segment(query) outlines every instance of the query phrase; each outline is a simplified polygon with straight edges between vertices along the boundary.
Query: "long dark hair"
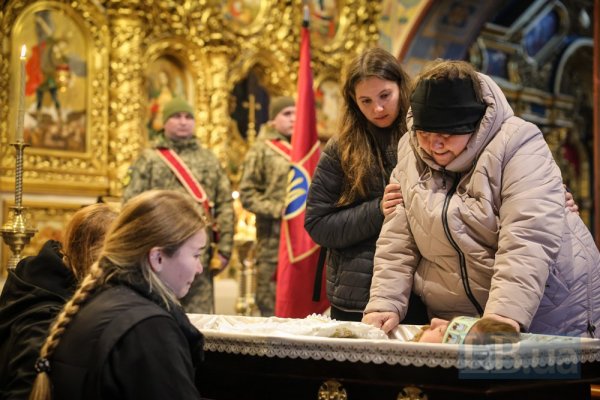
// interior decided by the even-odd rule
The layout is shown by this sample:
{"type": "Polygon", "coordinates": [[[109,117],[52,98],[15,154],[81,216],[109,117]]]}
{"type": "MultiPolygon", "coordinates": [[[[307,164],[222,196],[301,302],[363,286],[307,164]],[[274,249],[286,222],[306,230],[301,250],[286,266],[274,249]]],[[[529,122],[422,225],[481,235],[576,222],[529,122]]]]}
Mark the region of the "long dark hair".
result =
{"type": "Polygon", "coordinates": [[[378,155],[369,139],[368,126],[369,122],[360,109],[355,98],[355,89],[357,84],[370,77],[376,77],[384,80],[396,82],[399,89],[399,96],[398,105],[399,111],[397,119],[392,127],[392,138],[391,143],[397,144],[400,138],[406,131],[405,117],[409,107],[409,97],[410,79],[395,57],[388,52],[380,48],[372,48],[364,51],[351,62],[346,70],[345,81],[342,91],[344,106],[341,122],[341,131],[338,137],[338,143],[342,168],[346,175],[338,205],[346,205],[367,194],[370,175],[374,167],[381,164],[377,159],[378,155]]]}

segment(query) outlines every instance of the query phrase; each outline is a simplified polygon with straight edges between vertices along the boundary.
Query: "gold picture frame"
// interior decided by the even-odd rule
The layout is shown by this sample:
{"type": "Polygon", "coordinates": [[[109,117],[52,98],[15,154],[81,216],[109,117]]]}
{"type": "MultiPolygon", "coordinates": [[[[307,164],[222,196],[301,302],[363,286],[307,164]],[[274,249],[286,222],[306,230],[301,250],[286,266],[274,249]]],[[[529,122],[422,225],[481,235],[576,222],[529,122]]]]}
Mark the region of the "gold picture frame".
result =
{"type": "Polygon", "coordinates": [[[24,181],[27,191],[41,193],[56,193],[58,189],[63,194],[103,194],[108,190],[107,163],[108,54],[109,42],[104,12],[91,2],[84,2],[67,4],[49,1],[38,1],[10,8],[5,17],[2,29],[7,35],[9,47],[3,62],[8,63],[10,74],[0,76],[0,91],[11,92],[10,101],[0,103],[0,119],[9,120],[8,124],[0,125],[0,190],[10,190],[14,177],[15,151],[9,143],[13,142],[17,116],[19,63],[21,45],[27,45],[25,113],[24,130],[25,142],[31,145],[24,153],[24,181]]]}

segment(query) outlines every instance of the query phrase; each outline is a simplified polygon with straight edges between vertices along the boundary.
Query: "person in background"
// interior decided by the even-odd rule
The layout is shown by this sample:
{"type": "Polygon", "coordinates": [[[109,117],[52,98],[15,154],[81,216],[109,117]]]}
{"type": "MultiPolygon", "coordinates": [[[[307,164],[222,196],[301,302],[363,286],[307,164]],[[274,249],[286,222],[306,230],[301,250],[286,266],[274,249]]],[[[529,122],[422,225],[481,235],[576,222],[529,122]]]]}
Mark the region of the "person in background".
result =
{"type": "Polygon", "coordinates": [[[35,376],[34,364],[50,325],[64,304],[73,294],[77,285],[87,273],[100,252],[106,231],[118,213],[106,204],[98,203],[84,207],[74,213],[66,227],[63,243],[53,240],[47,241],[38,254],[21,260],[14,270],[9,270],[7,280],[0,296],[0,399],[28,399],[35,376]]]}
{"type": "MultiPolygon", "coordinates": [[[[331,306],[331,317],[338,320],[360,321],[369,296],[376,242],[386,213],[392,212],[402,198],[397,185],[388,185],[390,174],[397,163],[396,150],[399,139],[406,130],[405,117],[408,108],[409,78],[394,56],[379,47],[367,50],[354,59],[347,68],[342,93],[344,101],[340,133],[329,140],[322,154],[309,190],[305,220],[305,228],[315,242],[327,249],[327,293],[331,306]]],[[[411,304],[415,315],[405,319],[404,323],[423,324],[429,321],[424,308],[417,297],[411,304]]]]}
{"type": "Polygon", "coordinates": [[[211,267],[211,273],[202,274],[195,282],[188,296],[181,301],[188,313],[214,313],[214,302],[213,275],[223,270],[227,265],[231,254],[233,242],[234,218],[232,193],[229,180],[214,154],[210,150],[203,148],[195,137],[195,121],[191,105],[181,98],[176,98],[163,105],[163,130],[150,149],[146,149],[132,165],[124,182],[123,201],[124,203],[136,195],[148,190],[155,189],[177,190],[188,194],[204,207],[205,213],[213,222],[209,237],[210,245],[203,256],[203,264],[211,267]]]}
{"type": "Polygon", "coordinates": [[[106,235],[105,243],[99,258],[72,297],[65,305],[52,325],[35,364],[37,375],[30,398],[35,400],[46,399],[200,399],[195,380],[195,371],[202,357],[203,339],[201,334],[190,322],[178,300],[186,295],[195,277],[203,271],[202,254],[209,242],[206,231],[207,221],[199,205],[187,195],[179,192],[154,190],[145,192],[128,201],[106,235]]]}
{"type": "Polygon", "coordinates": [[[407,118],[409,133],[401,139],[398,148],[398,162],[391,179],[400,185],[404,200],[385,220],[377,245],[370,299],[363,320],[388,332],[402,320],[407,311],[413,290],[425,302],[430,316],[447,320],[459,315],[480,316],[511,324],[515,330],[535,333],[594,337],[596,328],[600,322],[600,255],[590,233],[578,214],[565,209],[565,192],[560,171],[538,127],[515,116],[500,88],[490,77],[479,73],[467,62],[438,60],[425,67],[417,79],[411,97],[411,109],[407,118]]]}
{"type": "Polygon", "coordinates": [[[244,208],[256,215],[256,230],[257,234],[256,255],[256,266],[257,270],[256,285],[256,303],[262,315],[266,317],[274,315],[276,285],[274,277],[277,268],[280,236],[281,218],[284,212],[288,178],[291,164],[290,158],[291,146],[290,142],[294,127],[296,114],[294,98],[282,96],[273,98],[269,106],[269,120],[262,128],[255,143],[248,152],[245,159],[242,176],[240,183],[240,199],[244,208]]]}

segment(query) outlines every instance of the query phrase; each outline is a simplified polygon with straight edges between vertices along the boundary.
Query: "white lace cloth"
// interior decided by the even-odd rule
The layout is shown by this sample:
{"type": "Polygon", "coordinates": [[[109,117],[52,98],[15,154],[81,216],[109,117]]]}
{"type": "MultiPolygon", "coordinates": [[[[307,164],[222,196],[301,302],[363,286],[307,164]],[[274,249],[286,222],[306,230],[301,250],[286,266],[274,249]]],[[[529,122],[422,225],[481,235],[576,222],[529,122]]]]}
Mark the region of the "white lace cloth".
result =
{"type": "Polygon", "coordinates": [[[356,362],[410,366],[453,367],[464,369],[500,370],[557,366],[600,361],[600,340],[583,338],[523,334],[520,343],[497,345],[464,345],[417,343],[409,341],[421,327],[412,325],[401,325],[388,337],[378,329],[362,323],[337,321],[325,316],[312,315],[304,319],[267,318],[215,315],[188,314],[191,321],[205,336],[205,351],[258,356],[356,362]]]}
{"type": "Polygon", "coordinates": [[[336,338],[388,339],[387,335],[379,329],[369,325],[357,322],[337,321],[323,315],[314,314],[303,319],[280,318],[274,317],[264,318],[215,315],[200,315],[202,329],[215,330],[221,332],[254,334],[259,335],[290,336],[312,336],[336,338]]]}

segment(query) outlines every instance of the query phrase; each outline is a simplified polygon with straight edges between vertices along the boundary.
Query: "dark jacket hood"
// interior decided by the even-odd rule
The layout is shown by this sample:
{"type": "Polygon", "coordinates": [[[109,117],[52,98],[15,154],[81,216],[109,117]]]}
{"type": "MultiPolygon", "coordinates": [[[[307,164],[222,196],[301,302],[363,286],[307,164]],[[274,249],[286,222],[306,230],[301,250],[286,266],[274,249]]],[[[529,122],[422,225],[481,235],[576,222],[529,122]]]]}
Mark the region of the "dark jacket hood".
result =
{"type": "Polygon", "coordinates": [[[45,243],[38,255],[28,257],[20,261],[14,271],[10,271],[2,292],[0,296],[0,333],[5,328],[4,324],[10,324],[12,320],[9,316],[16,318],[23,312],[47,300],[53,303],[59,302],[64,303],[69,299],[75,290],[76,284],[75,278],[68,267],[62,262],[61,244],[53,239],[45,243]]]}

